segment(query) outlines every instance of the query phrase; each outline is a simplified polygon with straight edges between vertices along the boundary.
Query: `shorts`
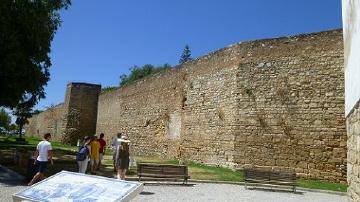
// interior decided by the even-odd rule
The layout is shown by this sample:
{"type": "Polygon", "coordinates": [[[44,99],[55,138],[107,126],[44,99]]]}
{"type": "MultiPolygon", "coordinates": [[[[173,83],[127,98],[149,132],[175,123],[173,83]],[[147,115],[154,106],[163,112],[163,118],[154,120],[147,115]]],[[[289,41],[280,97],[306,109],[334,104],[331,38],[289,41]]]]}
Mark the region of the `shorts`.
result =
{"type": "Polygon", "coordinates": [[[98,165],[99,163],[99,159],[90,159],[90,165],[94,166],[93,165],[95,164],[98,165]]]}
{"type": "Polygon", "coordinates": [[[47,166],[48,162],[46,161],[40,161],[36,160],[36,163],[38,170],[39,173],[45,173],[47,169],[47,166]]]}
{"type": "Polygon", "coordinates": [[[130,162],[129,158],[124,158],[122,159],[118,159],[116,162],[116,167],[119,169],[129,169],[129,162],[130,162]]]}

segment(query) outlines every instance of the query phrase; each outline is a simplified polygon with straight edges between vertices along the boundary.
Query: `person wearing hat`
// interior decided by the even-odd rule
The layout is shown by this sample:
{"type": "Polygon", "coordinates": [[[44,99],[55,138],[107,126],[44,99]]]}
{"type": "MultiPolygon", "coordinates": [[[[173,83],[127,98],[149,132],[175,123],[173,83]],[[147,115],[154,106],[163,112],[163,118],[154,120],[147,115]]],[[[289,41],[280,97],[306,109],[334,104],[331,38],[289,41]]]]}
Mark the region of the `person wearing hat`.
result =
{"type": "Polygon", "coordinates": [[[125,174],[129,167],[130,158],[129,155],[129,145],[130,141],[128,140],[126,136],[122,136],[118,141],[120,142],[120,146],[119,144],[118,147],[116,151],[116,159],[117,177],[118,179],[125,180],[125,174]]]}

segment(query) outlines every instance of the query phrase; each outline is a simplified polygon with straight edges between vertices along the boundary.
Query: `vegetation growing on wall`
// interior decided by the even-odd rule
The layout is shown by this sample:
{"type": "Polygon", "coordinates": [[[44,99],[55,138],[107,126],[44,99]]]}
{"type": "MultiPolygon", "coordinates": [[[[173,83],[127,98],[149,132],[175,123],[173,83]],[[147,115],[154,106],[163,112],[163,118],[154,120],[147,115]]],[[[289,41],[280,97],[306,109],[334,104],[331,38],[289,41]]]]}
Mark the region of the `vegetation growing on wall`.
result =
{"type": "Polygon", "coordinates": [[[127,85],[133,83],[133,82],[146,77],[153,74],[164,71],[171,68],[172,67],[168,64],[166,64],[159,66],[155,66],[150,64],[146,64],[141,67],[137,66],[132,66],[134,67],[130,68],[130,74],[128,75],[124,74],[120,76],[120,81],[119,86],[122,87],[127,85]]]}
{"type": "Polygon", "coordinates": [[[117,87],[113,86],[108,86],[103,88],[102,87],[101,92],[109,92],[117,89],[117,87]]]}

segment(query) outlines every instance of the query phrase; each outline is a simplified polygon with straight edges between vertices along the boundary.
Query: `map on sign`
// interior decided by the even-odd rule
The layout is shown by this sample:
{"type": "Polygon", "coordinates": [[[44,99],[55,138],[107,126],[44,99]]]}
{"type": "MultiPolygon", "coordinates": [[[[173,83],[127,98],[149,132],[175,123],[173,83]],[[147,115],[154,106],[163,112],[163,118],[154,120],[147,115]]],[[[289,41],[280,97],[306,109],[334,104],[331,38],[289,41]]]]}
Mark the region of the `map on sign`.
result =
{"type": "Polygon", "coordinates": [[[132,199],[142,191],[143,187],[142,183],[125,181],[116,179],[70,172],[66,171],[63,171],[13,195],[13,201],[22,201],[26,200],[31,201],[47,201],[52,202],[61,201],[61,202],[68,201],[85,202],[105,201],[109,202],[128,201],[132,199]]]}

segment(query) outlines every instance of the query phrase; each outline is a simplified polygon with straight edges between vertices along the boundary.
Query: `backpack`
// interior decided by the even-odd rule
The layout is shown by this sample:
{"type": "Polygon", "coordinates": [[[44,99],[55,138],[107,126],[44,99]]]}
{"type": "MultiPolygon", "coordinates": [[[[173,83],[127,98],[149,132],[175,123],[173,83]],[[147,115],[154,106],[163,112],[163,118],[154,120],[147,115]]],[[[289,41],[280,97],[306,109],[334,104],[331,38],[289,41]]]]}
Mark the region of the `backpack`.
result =
{"type": "Polygon", "coordinates": [[[79,151],[76,156],[76,161],[84,161],[87,157],[89,153],[89,150],[87,146],[84,145],[80,147],[79,151]]]}

